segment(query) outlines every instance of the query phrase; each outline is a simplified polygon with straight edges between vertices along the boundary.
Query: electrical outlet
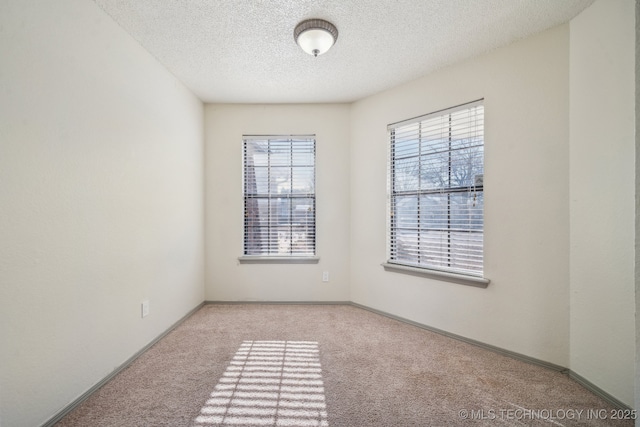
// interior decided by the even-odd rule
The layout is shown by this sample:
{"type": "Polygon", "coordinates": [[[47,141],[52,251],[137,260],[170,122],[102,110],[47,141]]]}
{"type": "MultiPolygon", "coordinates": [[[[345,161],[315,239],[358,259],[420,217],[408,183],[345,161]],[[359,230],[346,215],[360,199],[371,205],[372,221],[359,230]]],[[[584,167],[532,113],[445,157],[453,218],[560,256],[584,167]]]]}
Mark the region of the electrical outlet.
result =
{"type": "Polygon", "coordinates": [[[144,300],[141,305],[141,315],[143,319],[145,317],[150,314],[149,313],[150,309],[149,300],[144,300]]]}
{"type": "Polygon", "coordinates": [[[329,272],[327,271],[323,271],[322,277],[322,281],[324,282],[328,282],[329,280],[329,272]]]}

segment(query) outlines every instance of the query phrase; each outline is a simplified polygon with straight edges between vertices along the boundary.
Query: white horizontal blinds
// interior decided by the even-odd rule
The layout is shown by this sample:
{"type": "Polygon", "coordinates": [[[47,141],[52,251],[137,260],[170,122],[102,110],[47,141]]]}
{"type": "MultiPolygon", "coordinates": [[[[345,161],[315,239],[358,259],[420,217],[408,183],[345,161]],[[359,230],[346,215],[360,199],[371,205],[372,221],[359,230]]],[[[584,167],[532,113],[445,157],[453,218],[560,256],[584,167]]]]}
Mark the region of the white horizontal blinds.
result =
{"type": "Polygon", "coordinates": [[[390,244],[390,261],[401,264],[477,276],[483,275],[483,186],[484,108],[480,101],[469,104],[389,126],[391,151],[389,168],[390,214],[389,240],[390,244]]]}
{"type": "Polygon", "coordinates": [[[315,256],[315,138],[311,136],[259,137],[248,137],[244,136],[244,254],[260,256],[315,256]]]}

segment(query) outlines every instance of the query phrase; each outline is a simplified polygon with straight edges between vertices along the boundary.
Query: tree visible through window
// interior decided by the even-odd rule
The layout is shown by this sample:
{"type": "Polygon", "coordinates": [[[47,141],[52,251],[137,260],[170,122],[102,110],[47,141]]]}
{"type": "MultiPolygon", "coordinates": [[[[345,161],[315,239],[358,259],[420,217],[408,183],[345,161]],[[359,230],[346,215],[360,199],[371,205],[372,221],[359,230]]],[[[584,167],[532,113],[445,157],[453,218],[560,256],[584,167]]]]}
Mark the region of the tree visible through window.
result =
{"type": "Polygon", "coordinates": [[[483,276],[483,236],[484,110],[481,101],[472,103],[409,120],[389,126],[390,144],[389,185],[390,192],[389,215],[389,262],[398,264],[478,276],[483,276]]]}
{"type": "Polygon", "coordinates": [[[244,254],[259,256],[315,256],[315,136],[244,136],[244,254]]]}

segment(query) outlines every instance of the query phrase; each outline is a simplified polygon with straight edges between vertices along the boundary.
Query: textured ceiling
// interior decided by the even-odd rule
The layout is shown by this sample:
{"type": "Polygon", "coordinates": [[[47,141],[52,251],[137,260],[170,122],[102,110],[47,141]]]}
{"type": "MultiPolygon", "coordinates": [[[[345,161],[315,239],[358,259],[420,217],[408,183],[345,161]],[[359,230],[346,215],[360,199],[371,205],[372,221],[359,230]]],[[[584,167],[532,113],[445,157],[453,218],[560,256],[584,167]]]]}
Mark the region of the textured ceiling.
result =
{"type": "Polygon", "coordinates": [[[350,102],[422,76],[436,69],[512,42],[568,21],[593,2],[593,0],[93,0],[204,102],[235,103],[294,103],[350,102]],[[297,23],[308,18],[323,18],[337,26],[339,35],[336,45],[327,53],[315,58],[303,52],[293,40],[293,31],[297,23]]]}

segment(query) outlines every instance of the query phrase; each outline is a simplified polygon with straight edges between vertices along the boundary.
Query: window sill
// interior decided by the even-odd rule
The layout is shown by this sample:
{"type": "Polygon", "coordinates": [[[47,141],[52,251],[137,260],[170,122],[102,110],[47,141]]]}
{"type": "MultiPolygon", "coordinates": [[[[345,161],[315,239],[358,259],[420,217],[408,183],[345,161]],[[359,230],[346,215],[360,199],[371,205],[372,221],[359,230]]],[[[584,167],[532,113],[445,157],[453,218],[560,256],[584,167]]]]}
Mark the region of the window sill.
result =
{"type": "Polygon", "coordinates": [[[316,256],[310,257],[269,256],[241,256],[237,258],[241,264],[317,264],[320,258],[316,256]]]}
{"type": "Polygon", "coordinates": [[[490,282],[488,278],[470,276],[440,271],[408,266],[388,262],[381,264],[386,271],[408,274],[416,276],[425,277],[471,286],[486,288],[490,282]]]}

